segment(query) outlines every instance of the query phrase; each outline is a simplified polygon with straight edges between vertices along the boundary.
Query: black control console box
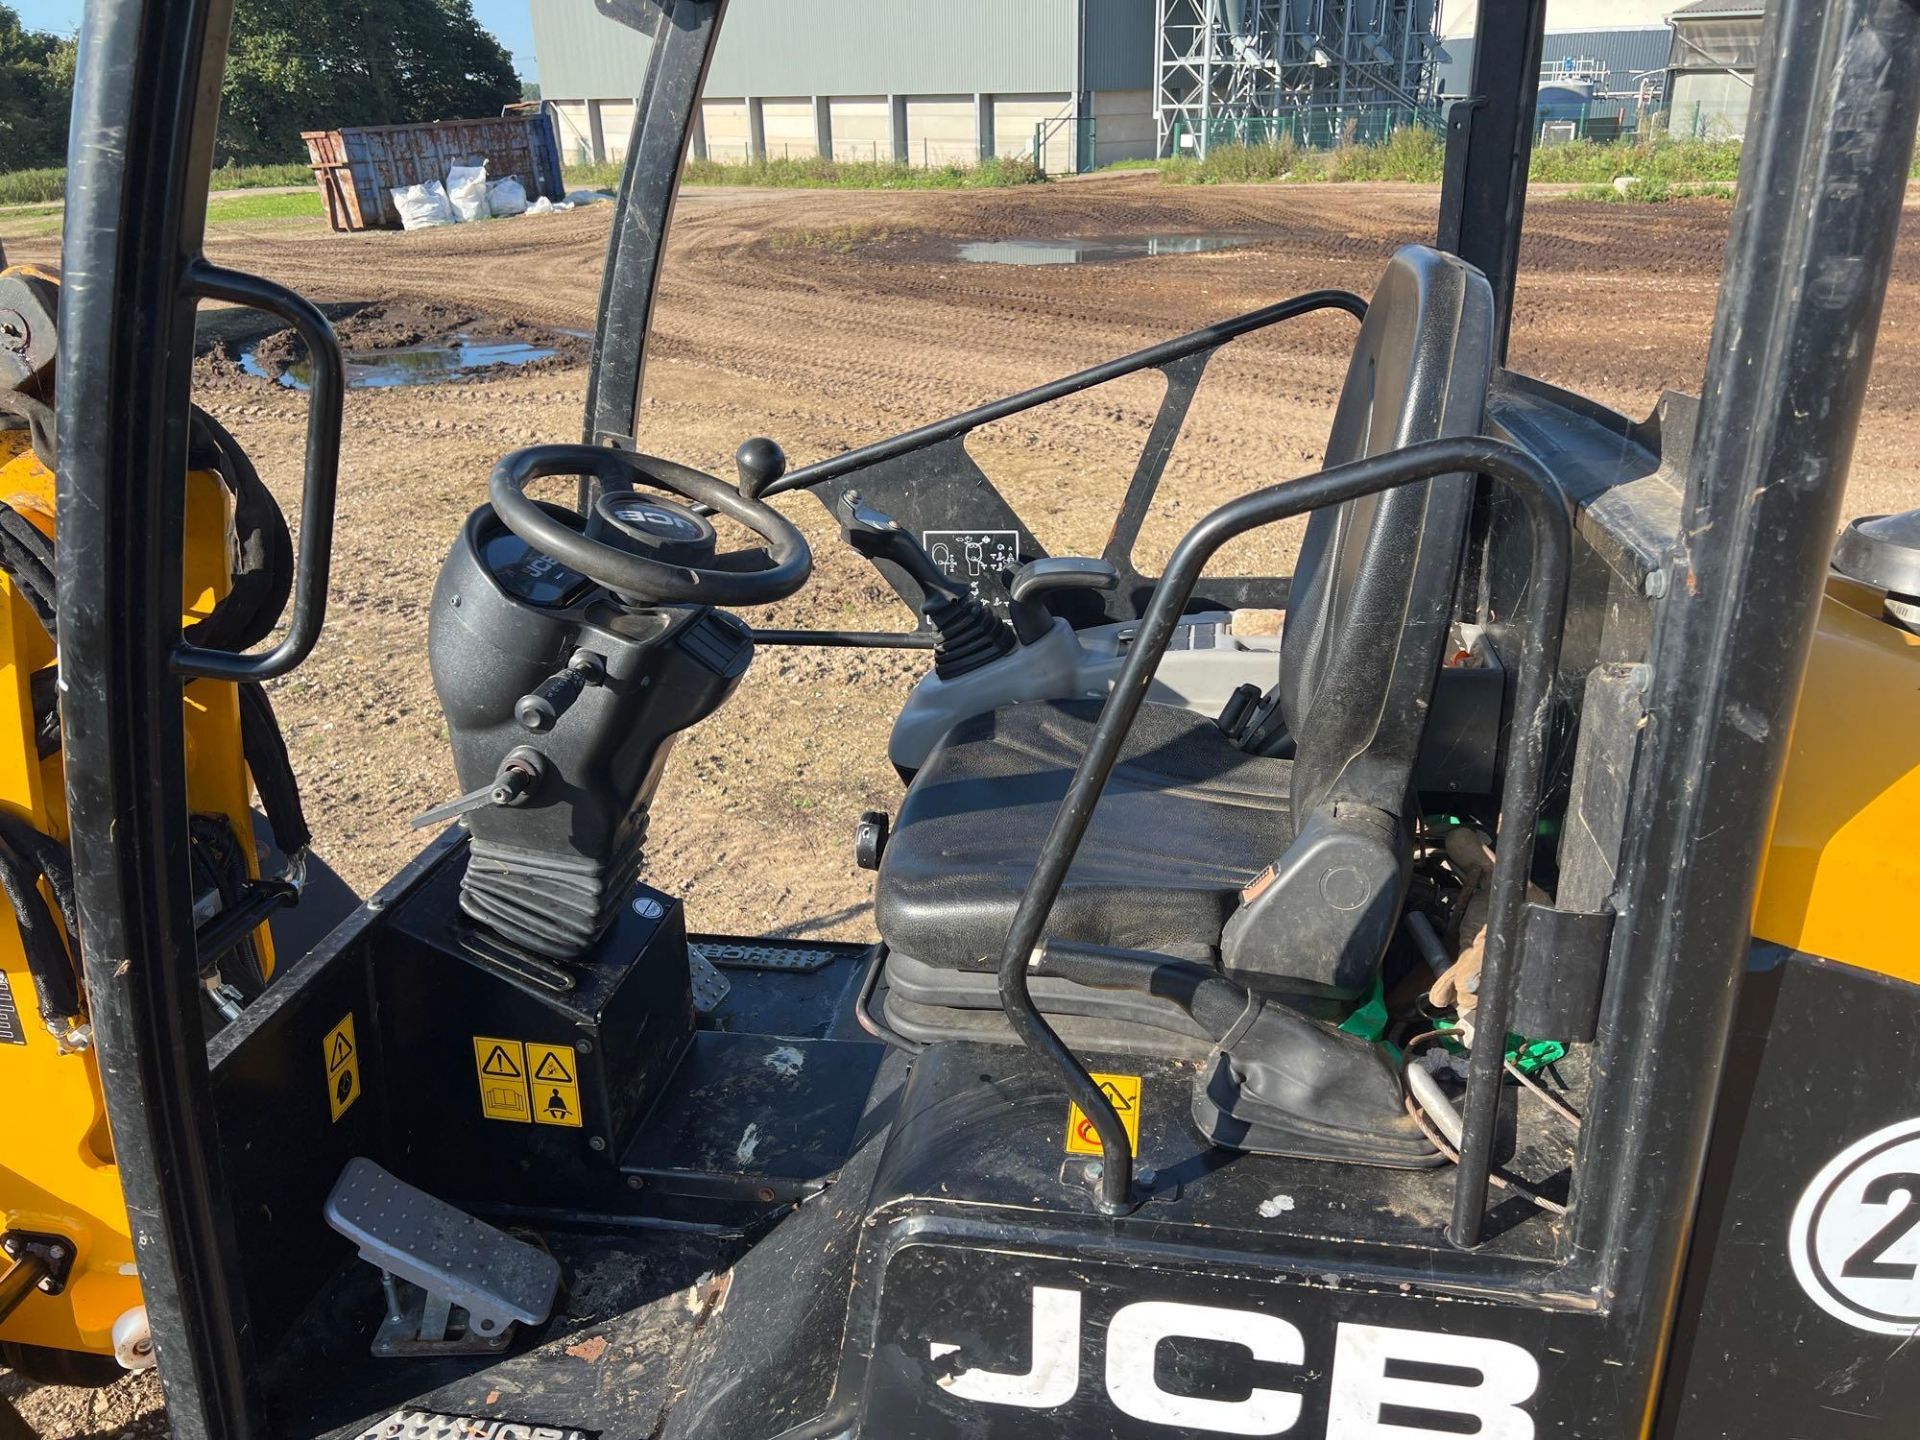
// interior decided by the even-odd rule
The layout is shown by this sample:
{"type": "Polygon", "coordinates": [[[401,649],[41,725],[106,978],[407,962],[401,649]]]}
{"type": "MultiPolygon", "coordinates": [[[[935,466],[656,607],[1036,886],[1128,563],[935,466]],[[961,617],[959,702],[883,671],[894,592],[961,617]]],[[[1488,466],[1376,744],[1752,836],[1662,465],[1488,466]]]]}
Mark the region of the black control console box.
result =
{"type": "Polygon", "coordinates": [[[630,1208],[632,1198],[616,1162],[668,1081],[691,1039],[694,1025],[685,925],[679,900],[641,885],[630,890],[600,940],[564,968],[576,983],[558,989],[492,959],[499,947],[460,910],[465,855],[461,853],[439,868],[390,918],[373,972],[391,1101],[388,1169],[447,1199],[586,1211],[630,1208]]]}

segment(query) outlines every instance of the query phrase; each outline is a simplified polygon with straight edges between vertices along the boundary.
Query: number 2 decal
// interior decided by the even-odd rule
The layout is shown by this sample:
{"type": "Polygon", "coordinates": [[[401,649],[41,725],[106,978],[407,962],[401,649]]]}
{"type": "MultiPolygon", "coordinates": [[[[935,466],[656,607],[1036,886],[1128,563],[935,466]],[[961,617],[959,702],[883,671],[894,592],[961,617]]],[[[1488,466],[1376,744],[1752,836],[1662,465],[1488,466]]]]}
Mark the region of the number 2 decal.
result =
{"type": "Polygon", "coordinates": [[[1842,1278],[1911,1281],[1920,1271],[1920,1259],[1903,1262],[1888,1262],[1885,1258],[1909,1232],[1920,1226],[1920,1174],[1901,1172],[1880,1174],[1863,1188],[1861,1198],[1867,1204],[1885,1205],[1900,1197],[1900,1205],[1892,1217],[1846,1260],[1841,1271],[1842,1278]]]}
{"type": "Polygon", "coordinates": [[[1826,1164],[1803,1192],[1793,1216],[1788,1240],[1793,1274],[1814,1304],[1830,1316],[1861,1330],[1902,1337],[1920,1336],[1920,1117],[1884,1128],[1855,1142],[1826,1164]]]}

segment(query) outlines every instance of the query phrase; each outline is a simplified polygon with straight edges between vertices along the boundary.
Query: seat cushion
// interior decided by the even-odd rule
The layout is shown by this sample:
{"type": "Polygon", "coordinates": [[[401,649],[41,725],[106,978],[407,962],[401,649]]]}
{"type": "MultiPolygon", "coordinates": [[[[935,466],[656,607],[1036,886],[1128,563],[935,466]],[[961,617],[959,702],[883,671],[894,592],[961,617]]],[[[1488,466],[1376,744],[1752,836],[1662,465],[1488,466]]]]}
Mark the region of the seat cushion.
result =
{"type": "MultiPolygon", "coordinates": [[[[1046,935],[1205,960],[1216,958],[1223,925],[1238,903],[1239,891],[1290,843],[1290,761],[1248,755],[1230,742],[1211,720],[1177,708],[1147,703],[1136,719],[1061,890],[1046,935]]],[[[908,792],[883,857],[875,901],[878,927],[890,948],[931,965],[993,969],[1040,848],[1099,715],[1098,701],[1015,704],[958,724],[932,753],[908,792]]]]}

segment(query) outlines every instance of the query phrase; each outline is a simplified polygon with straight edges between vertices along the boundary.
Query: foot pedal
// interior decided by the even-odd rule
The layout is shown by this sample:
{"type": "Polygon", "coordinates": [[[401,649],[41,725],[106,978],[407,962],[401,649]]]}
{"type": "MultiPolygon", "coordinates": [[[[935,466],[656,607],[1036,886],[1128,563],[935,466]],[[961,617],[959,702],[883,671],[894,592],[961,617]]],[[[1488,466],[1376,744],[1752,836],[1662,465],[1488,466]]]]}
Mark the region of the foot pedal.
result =
{"type": "Polygon", "coordinates": [[[542,1249],[515,1238],[398,1179],[367,1158],[349,1160],[325,1205],[327,1224],[358,1246],[359,1256],[381,1270],[388,1311],[371,1348],[375,1356],[475,1354],[501,1351],[510,1344],[515,1324],[540,1325],[550,1317],[560,1278],[560,1264],[542,1249]]]}

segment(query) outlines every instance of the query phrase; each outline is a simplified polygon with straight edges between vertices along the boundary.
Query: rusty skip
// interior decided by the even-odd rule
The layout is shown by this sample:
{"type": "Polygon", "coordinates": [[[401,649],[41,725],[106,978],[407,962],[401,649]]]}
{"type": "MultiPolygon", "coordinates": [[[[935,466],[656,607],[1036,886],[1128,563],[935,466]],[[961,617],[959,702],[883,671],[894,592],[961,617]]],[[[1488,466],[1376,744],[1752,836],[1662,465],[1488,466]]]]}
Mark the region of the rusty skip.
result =
{"type": "Polygon", "coordinates": [[[396,187],[444,179],[450,167],[485,162],[490,180],[518,176],[530,197],[540,195],[556,201],[565,195],[558,138],[549,109],[527,106],[497,117],[302,132],[332,230],[340,231],[399,227],[400,221],[390,193],[396,187]]]}

